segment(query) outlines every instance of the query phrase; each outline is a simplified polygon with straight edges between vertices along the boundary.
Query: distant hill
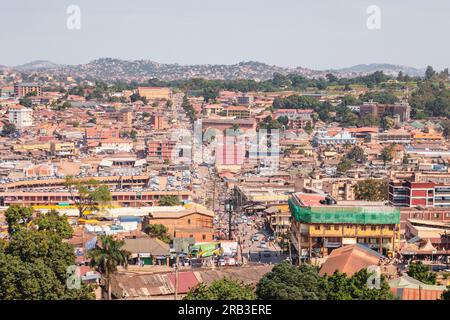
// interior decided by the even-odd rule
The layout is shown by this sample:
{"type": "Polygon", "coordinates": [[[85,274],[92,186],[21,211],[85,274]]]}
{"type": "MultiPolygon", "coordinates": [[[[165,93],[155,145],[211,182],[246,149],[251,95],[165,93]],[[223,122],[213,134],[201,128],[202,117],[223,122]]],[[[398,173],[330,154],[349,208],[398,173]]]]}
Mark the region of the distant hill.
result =
{"type": "Polygon", "coordinates": [[[93,79],[135,81],[145,81],[151,78],[157,78],[163,80],[168,80],[198,78],[230,80],[235,79],[249,79],[260,81],[272,78],[274,73],[287,74],[298,74],[307,77],[323,77],[328,73],[332,73],[338,76],[350,77],[368,74],[380,70],[390,75],[397,75],[399,71],[412,76],[424,75],[424,70],[405,66],[386,64],[363,64],[341,69],[329,70],[315,70],[301,67],[289,68],[276,66],[254,61],[241,62],[229,65],[216,64],[181,65],[176,63],[170,64],[164,64],[149,60],[135,60],[131,61],[112,58],[100,58],[86,64],[72,65],[60,65],[50,61],[38,60],[12,68],[22,72],[44,72],[54,74],[61,74],[88,79],[93,79]]]}
{"type": "Polygon", "coordinates": [[[36,60],[22,65],[14,66],[13,69],[23,72],[36,71],[50,70],[57,69],[61,66],[57,64],[50,61],[42,60],[36,60]]]}
{"type": "Polygon", "coordinates": [[[367,74],[372,73],[376,71],[382,71],[388,75],[397,75],[401,70],[405,74],[412,76],[423,76],[425,72],[425,69],[419,69],[407,66],[388,64],[380,64],[375,63],[371,64],[361,64],[346,68],[343,68],[335,70],[330,70],[342,74],[347,74],[351,73],[360,74],[367,74]]]}

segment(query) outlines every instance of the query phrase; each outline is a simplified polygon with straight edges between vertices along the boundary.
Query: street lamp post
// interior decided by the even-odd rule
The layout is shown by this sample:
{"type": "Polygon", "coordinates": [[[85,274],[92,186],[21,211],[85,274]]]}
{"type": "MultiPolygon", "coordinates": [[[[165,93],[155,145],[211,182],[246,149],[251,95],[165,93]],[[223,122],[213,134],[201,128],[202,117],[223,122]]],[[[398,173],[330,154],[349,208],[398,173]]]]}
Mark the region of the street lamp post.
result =
{"type": "Polygon", "coordinates": [[[449,259],[448,250],[449,252],[448,239],[449,235],[447,234],[447,230],[445,230],[446,245],[445,249],[446,253],[446,267],[448,270],[449,266],[449,259]]]}
{"type": "Polygon", "coordinates": [[[227,199],[225,203],[225,209],[228,214],[228,229],[229,227],[228,238],[230,240],[232,240],[232,214],[234,209],[233,206],[232,199],[227,199]]]}

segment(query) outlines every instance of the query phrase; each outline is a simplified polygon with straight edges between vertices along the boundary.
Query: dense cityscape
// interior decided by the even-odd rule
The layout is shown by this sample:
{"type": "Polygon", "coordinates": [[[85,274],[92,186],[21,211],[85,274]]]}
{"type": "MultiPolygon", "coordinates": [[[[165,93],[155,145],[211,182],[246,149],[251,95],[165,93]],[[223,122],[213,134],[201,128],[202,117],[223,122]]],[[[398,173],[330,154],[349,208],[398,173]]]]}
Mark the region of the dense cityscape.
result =
{"type": "Polygon", "coordinates": [[[1,133],[0,194],[2,251],[0,257],[0,299],[435,299],[448,298],[450,211],[449,134],[449,70],[437,71],[428,66],[424,75],[414,77],[401,73],[390,77],[381,71],[349,78],[337,77],[331,72],[320,78],[277,74],[263,82],[195,79],[166,82],[153,78],[144,83],[111,82],[49,75],[46,71],[20,72],[13,69],[3,70],[0,77],[2,122],[1,133]],[[291,274],[297,281],[288,282],[285,273],[291,274]]]}
{"type": "Polygon", "coordinates": [[[186,319],[254,316],[279,319],[285,311],[302,318],[308,310],[315,317],[325,314],[350,316],[370,313],[393,317],[388,304],[405,318],[416,311],[403,303],[431,302],[430,311],[450,300],[450,76],[447,53],[450,48],[438,33],[449,27],[450,2],[437,0],[434,6],[413,0],[406,6],[389,0],[337,2],[330,0],[308,2],[300,0],[190,1],[105,0],[21,1],[5,3],[0,11],[0,163],[0,304],[13,306],[15,315],[23,310],[41,314],[92,316],[88,305],[105,318],[107,309],[116,317],[158,315],[186,319]],[[34,308],[45,304],[43,314],[34,308]],[[52,310],[59,303],[62,313],[52,310]],[[19,302],[34,306],[21,308],[19,302]]]}

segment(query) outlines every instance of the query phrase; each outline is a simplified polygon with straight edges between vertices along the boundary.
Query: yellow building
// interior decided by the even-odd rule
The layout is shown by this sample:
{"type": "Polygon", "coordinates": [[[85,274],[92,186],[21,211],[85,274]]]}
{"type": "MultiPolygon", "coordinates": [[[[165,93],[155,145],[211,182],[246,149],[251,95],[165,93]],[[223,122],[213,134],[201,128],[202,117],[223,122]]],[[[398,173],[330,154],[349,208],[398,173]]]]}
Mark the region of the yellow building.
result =
{"type": "Polygon", "coordinates": [[[37,150],[41,150],[50,151],[50,142],[46,142],[44,143],[36,143],[20,144],[14,145],[13,148],[14,152],[23,152],[37,150]]]}
{"type": "Polygon", "coordinates": [[[148,100],[163,99],[164,99],[168,100],[172,98],[172,89],[167,87],[138,87],[137,89],[137,93],[141,96],[147,98],[148,100]]]}
{"type": "Polygon", "coordinates": [[[75,154],[77,149],[76,148],[74,143],[72,142],[52,142],[50,145],[50,150],[52,154],[61,155],[73,155],[75,154]]]}
{"type": "Polygon", "coordinates": [[[382,203],[362,201],[345,201],[337,202],[333,199],[323,194],[295,193],[289,200],[289,205],[292,216],[291,226],[292,242],[297,251],[304,256],[326,256],[335,248],[351,244],[361,244],[386,255],[398,249],[399,236],[400,213],[397,208],[386,206],[382,203]]]}

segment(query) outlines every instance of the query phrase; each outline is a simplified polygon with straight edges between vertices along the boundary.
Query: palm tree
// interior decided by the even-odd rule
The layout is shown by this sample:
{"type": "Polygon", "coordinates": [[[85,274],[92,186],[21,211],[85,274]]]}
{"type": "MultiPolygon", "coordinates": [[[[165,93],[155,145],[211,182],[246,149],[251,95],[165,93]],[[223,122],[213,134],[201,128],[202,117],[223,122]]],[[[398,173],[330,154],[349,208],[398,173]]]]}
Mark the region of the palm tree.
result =
{"type": "Polygon", "coordinates": [[[121,249],[124,244],[124,240],[115,240],[110,236],[100,236],[100,242],[95,249],[93,249],[88,252],[88,256],[91,260],[90,261],[90,266],[96,268],[102,275],[106,281],[107,290],[108,294],[108,300],[111,300],[111,293],[110,276],[117,270],[117,266],[121,265],[126,268],[128,265],[128,259],[130,255],[128,251],[121,249]]]}

